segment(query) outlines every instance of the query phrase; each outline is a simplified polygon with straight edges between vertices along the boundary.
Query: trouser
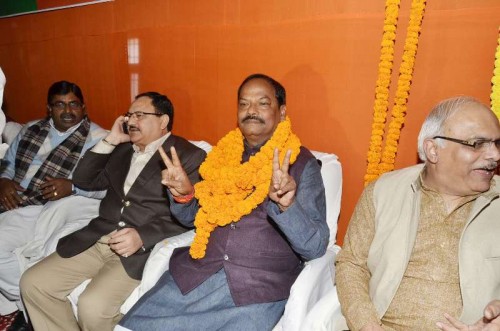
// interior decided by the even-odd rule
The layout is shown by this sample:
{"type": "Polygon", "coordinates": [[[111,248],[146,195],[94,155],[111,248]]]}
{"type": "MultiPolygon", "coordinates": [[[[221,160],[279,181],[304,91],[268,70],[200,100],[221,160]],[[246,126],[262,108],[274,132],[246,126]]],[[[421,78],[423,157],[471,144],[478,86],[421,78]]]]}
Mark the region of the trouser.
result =
{"type": "Polygon", "coordinates": [[[130,278],[127,274],[118,256],[106,245],[109,237],[105,236],[97,243],[85,251],[71,258],[62,258],[56,252],[26,271],[21,278],[21,293],[29,316],[36,331],[73,331],[86,330],[103,331],[112,330],[122,317],[119,311],[120,307],[140,281],[130,278]],[[79,297],[77,306],[78,314],[78,320],[74,316],[71,305],[67,297],[73,290],[85,280],[89,278],[93,279],[79,297]]]}
{"type": "Polygon", "coordinates": [[[20,300],[19,289],[19,281],[21,274],[19,260],[14,252],[16,249],[25,245],[33,239],[36,225],[36,221],[43,207],[44,206],[30,206],[3,212],[0,216],[0,311],[0,315],[5,315],[17,310],[16,302],[20,300]]]}
{"type": "Polygon", "coordinates": [[[183,295],[170,274],[167,270],[158,281],[129,311],[114,331],[183,331],[187,330],[222,331],[261,331],[272,330],[282,316],[287,300],[238,306],[233,301],[224,269],[221,269],[196,288],[183,295]]]}

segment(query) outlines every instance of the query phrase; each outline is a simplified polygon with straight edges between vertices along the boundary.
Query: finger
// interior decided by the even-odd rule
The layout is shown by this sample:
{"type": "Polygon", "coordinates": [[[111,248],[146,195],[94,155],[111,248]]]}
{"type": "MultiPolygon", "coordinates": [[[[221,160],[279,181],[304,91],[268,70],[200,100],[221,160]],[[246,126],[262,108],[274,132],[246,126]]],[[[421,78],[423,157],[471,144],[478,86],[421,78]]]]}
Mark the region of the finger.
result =
{"type": "Polygon", "coordinates": [[[23,201],[21,197],[16,193],[18,192],[14,192],[12,195],[12,196],[14,200],[15,205],[18,206],[23,201]]]}
{"type": "Polygon", "coordinates": [[[491,302],[490,302],[485,309],[484,314],[485,317],[489,320],[491,320],[497,318],[499,315],[500,317],[500,300],[495,300],[491,302]]]}
{"type": "Polygon", "coordinates": [[[456,319],[450,315],[446,313],[444,315],[447,320],[451,325],[460,330],[467,328],[467,325],[456,319]]]}
{"type": "Polygon", "coordinates": [[[274,173],[280,169],[279,158],[279,152],[278,148],[275,148],[274,151],[272,168],[273,172],[274,173]]]}
{"type": "Polygon", "coordinates": [[[289,192],[291,192],[295,190],[296,188],[296,184],[294,180],[287,180],[287,181],[283,183],[278,192],[278,194],[283,195],[289,192]]]}
{"type": "Polygon", "coordinates": [[[173,165],[179,167],[181,166],[181,163],[176,151],[175,147],[173,145],[170,149],[171,154],[172,158],[173,165]]]}
{"type": "Polygon", "coordinates": [[[171,161],[164,150],[162,146],[161,145],[158,149],[159,152],[167,169],[169,169],[173,168],[173,165],[171,161]]]}
{"type": "Polygon", "coordinates": [[[286,151],[285,157],[283,163],[281,167],[282,172],[288,174],[289,166],[292,152],[290,149],[286,151]]]}
{"type": "Polygon", "coordinates": [[[456,330],[456,329],[443,323],[444,322],[437,322],[436,324],[437,328],[443,331],[451,331],[456,330]]]}
{"type": "Polygon", "coordinates": [[[21,192],[25,191],[25,188],[24,188],[17,183],[15,183],[14,186],[16,190],[17,191],[21,192]]]}
{"type": "Polygon", "coordinates": [[[43,198],[46,199],[53,201],[54,200],[59,196],[59,193],[54,189],[47,188],[47,189],[42,192],[43,194],[43,198]]]}
{"type": "Polygon", "coordinates": [[[123,229],[117,230],[111,234],[111,238],[114,239],[116,239],[118,241],[122,241],[125,239],[122,237],[126,236],[129,232],[130,230],[129,228],[125,228],[123,229]]]}
{"type": "Polygon", "coordinates": [[[9,196],[4,196],[2,199],[2,203],[5,208],[5,209],[10,210],[15,208],[15,205],[9,196]]]}

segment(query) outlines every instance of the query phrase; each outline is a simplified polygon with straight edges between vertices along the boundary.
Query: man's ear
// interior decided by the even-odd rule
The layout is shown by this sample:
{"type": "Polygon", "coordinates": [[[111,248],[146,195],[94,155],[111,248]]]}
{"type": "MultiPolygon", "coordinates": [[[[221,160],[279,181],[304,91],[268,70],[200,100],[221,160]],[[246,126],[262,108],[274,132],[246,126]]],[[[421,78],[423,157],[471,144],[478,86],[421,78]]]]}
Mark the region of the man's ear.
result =
{"type": "Polygon", "coordinates": [[[437,163],[439,157],[438,156],[439,149],[437,144],[434,139],[429,138],[424,140],[423,146],[424,152],[428,161],[431,163],[437,163]]]}
{"type": "Polygon", "coordinates": [[[280,108],[280,119],[281,121],[285,120],[286,116],[286,105],[281,105],[280,108]]]}
{"type": "Polygon", "coordinates": [[[169,123],[170,119],[168,115],[164,114],[165,115],[161,116],[161,129],[163,129],[167,130],[167,127],[169,123]]]}

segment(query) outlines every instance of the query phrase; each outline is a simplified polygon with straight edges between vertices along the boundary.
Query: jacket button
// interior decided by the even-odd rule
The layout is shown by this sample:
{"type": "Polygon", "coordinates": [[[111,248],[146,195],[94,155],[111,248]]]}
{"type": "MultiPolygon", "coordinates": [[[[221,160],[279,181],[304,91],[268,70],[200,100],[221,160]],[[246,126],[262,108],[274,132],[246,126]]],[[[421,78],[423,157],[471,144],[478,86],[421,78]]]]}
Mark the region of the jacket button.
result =
{"type": "Polygon", "coordinates": [[[235,228],[236,230],[236,225],[233,223],[231,223],[230,228],[234,230],[235,228]]]}
{"type": "Polygon", "coordinates": [[[229,260],[229,258],[227,254],[226,253],[223,257],[224,260],[227,261],[229,260]]]}
{"type": "Polygon", "coordinates": [[[128,201],[124,201],[124,205],[125,207],[129,207],[131,204],[131,202],[127,200],[128,201]]]}
{"type": "Polygon", "coordinates": [[[120,221],[118,224],[119,227],[125,227],[126,223],[124,221],[120,221]]]}

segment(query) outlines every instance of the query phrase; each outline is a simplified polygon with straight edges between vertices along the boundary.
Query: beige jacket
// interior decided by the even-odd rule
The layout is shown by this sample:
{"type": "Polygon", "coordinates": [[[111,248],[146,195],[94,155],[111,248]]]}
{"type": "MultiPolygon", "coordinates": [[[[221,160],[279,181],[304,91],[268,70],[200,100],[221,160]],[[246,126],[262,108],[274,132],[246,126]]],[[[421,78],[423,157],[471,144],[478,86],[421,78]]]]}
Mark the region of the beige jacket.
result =
{"type": "MultiPolygon", "coordinates": [[[[367,263],[372,276],[369,285],[370,295],[380,318],[384,315],[398,288],[407,266],[417,233],[420,205],[420,187],[418,177],[424,165],[418,165],[389,173],[383,176],[376,182],[373,195],[376,213],[375,217],[376,231],[370,250],[367,263]]],[[[494,191],[479,197],[474,203],[471,214],[462,233],[459,246],[459,269],[460,285],[463,301],[462,321],[469,324],[477,321],[483,314],[483,309],[491,299],[500,299],[500,201],[499,197],[500,177],[495,175],[496,185],[494,191]]]]}

